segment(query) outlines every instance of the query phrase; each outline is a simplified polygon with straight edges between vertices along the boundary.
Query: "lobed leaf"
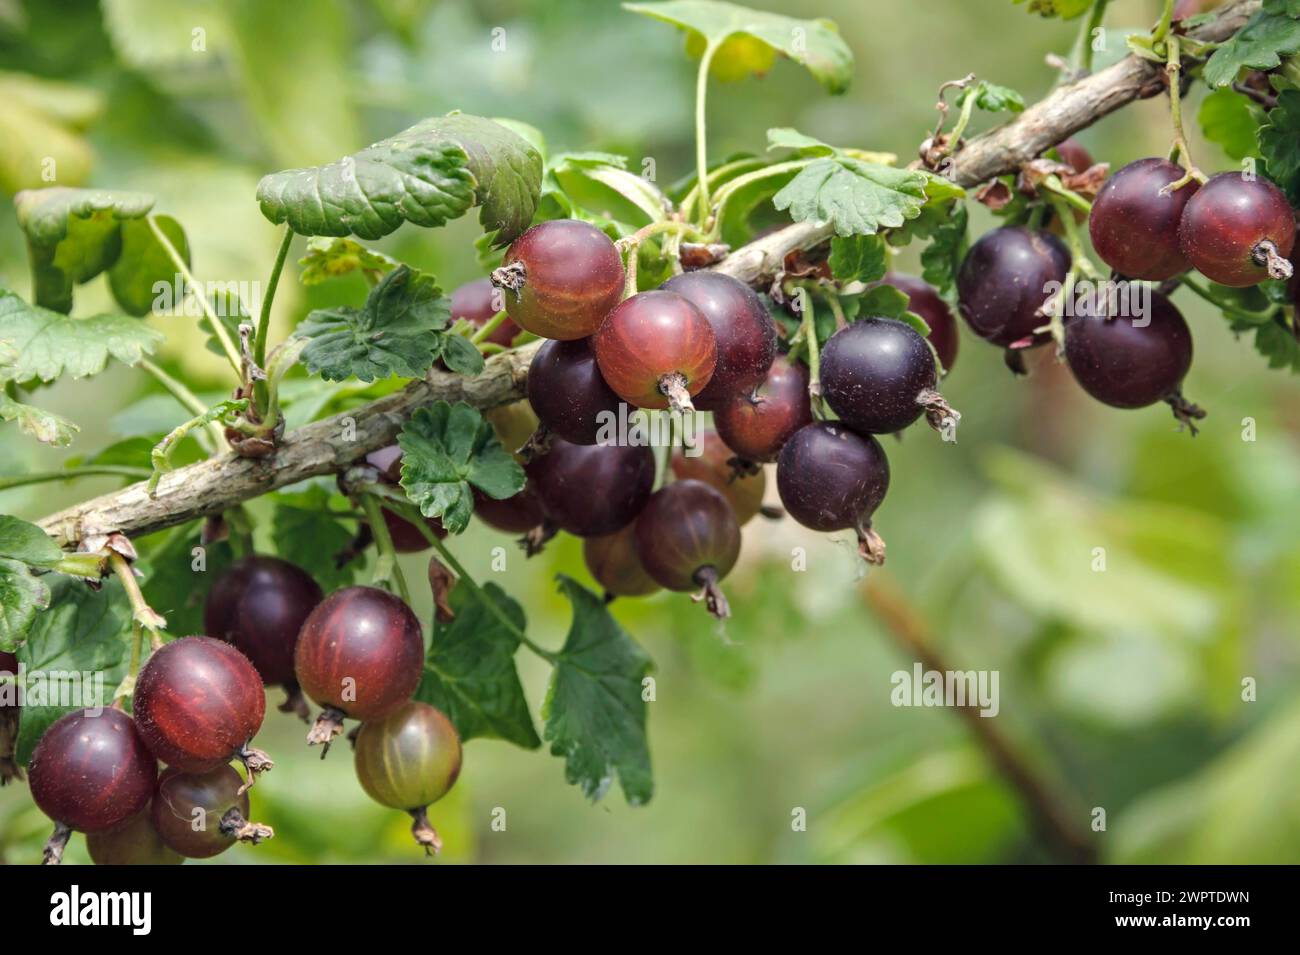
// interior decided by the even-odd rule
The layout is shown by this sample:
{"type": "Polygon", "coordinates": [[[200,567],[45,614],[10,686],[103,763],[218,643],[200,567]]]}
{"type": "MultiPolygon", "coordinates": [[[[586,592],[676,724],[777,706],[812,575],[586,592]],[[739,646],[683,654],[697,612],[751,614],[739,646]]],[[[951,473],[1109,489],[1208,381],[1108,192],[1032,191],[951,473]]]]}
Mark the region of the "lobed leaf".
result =
{"type": "Polygon", "coordinates": [[[874,234],[883,228],[894,228],[919,215],[926,200],[926,186],[930,176],[915,170],[899,169],[854,159],[839,157],[819,159],[804,168],[772,198],[777,210],[788,210],[793,220],[830,224],[839,236],[874,234]]]}
{"type": "Polygon", "coordinates": [[[1241,71],[1248,68],[1266,70],[1279,66],[1283,57],[1300,52],[1300,20],[1285,14],[1262,10],[1251,17],[1244,27],[1217,49],[1206,63],[1202,74],[1205,81],[1212,87],[1224,87],[1233,82],[1241,71]]]}
{"type": "Polygon", "coordinates": [[[0,390],[0,420],[16,422],[22,432],[44,443],[57,447],[69,445],[80,428],[67,419],[48,411],[16,401],[0,390]]]}
{"type": "MultiPolygon", "coordinates": [[[[121,247],[117,259],[108,269],[109,286],[115,300],[131,316],[144,316],[151,312],[156,298],[155,285],[160,282],[170,286],[177,282],[177,268],[162,244],[153,233],[145,219],[128,219],[120,225],[121,247]]],[[[178,221],[169,216],[159,215],[154,217],[159,229],[170,242],[188,267],[190,263],[190,250],[184,230],[178,221]]]]}
{"type": "Polygon", "coordinates": [[[27,564],[19,560],[8,558],[0,558],[0,651],[11,652],[18,648],[25,638],[36,619],[38,612],[49,606],[51,592],[43,579],[33,576],[27,564]]]}

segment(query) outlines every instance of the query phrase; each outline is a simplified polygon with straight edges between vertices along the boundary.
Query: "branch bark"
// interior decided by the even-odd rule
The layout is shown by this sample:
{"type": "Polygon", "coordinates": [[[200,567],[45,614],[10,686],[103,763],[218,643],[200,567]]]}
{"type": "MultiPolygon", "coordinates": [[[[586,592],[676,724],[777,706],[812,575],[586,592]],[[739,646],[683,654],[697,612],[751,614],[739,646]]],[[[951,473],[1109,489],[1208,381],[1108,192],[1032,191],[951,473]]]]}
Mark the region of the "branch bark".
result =
{"type": "MultiPolygon", "coordinates": [[[[308,478],[337,472],[371,451],[394,442],[404,420],[417,408],[438,400],[463,401],[485,410],[523,396],[528,366],[537,345],[493,356],[480,376],[472,380],[437,371],[397,393],[290,433],[275,456],[257,461],[228,454],[164,474],[154,497],[149,496],[144,482],[81,503],[40,520],[40,525],[64,547],[74,547],[87,536],[111,532],[138,536],[220,512],[249,499],[308,478]]],[[[955,155],[951,175],[958,184],[968,187],[1016,170],[1048,148],[1138,98],[1154,96],[1164,88],[1160,66],[1131,55],[1110,68],[1060,88],[1004,126],[971,140],[955,155]]],[[[756,286],[776,273],[789,252],[825,244],[834,233],[829,225],[798,223],[736,250],[713,268],[756,286]]],[[[1260,0],[1235,0],[1214,19],[1191,33],[1198,39],[1217,42],[1233,35],[1260,6],[1260,0]]]]}

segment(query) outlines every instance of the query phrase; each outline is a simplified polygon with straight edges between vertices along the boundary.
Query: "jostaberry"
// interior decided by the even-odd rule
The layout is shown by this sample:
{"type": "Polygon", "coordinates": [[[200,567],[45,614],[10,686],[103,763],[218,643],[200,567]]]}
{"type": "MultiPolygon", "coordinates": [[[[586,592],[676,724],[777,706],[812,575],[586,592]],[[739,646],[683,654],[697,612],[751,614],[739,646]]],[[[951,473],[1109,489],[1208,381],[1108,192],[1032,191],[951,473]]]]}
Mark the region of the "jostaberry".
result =
{"type": "Polygon", "coordinates": [[[86,845],[93,863],[102,866],[139,865],[178,865],[184,863],[184,858],[165,844],[153,823],[149,811],[145,810],[112,829],[86,834],[86,845]]]}
{"type": "Polygon", "coordinates": [[[714,430],[703,430],[694,435],[689,450],[679,447],[674,450],[671,462],[673,473],[679,479],[696,479],[711,485],[721,492],[731,505],[739,524],[743,526],[760,512],[766,487],[765,472],[760,468],[747,468],[714,430]]]}
{"type": "Polygon", "coordinates": [[[1220,173],[1207,181],[1185,205],[1178,232],[1181,251],[1198,271],[1217,283],[1232,287],[1252,286],[1270,278],[1281,280],[1292,277],[1293,268],[1288,259],[1295,242],[1296,222],[1294,213],[1282,191],[1270,181],[1261,177],[1248,179],[1240,173],[1220,173]]]}
{"type": "Polygon", "coordinates": [[[652,290],[632,296],[611,311],[594,336],[593,343],[600,371],[608,384],[622,399],[638,407],[656,409],[672,408],[682,412],[694,410],[691,398],[703,390],[714,373],[718,352],[717,340],[711,325],[698,308],[682,296],[670,291],[652,290]]]}
{"type": "Polygon", "coordinates": [[[1179,245],[1179,227],[1185,208],[1200,187],[1194,179],[1173,192],[1166,188],[1184,177],[1185,169],[1163,158],[1147,158],[1130,163],[1109,177],[1097,195],[1089,219],[1089,229],[1095,251],[1104,262],[1121,275],[1135,279],[1162,281],[1185,272],[1191,264],[1179,245]]]}
{"type": "Polygon", "coordinates": [[[261,676],[247,657],[230,644],[205,636],[190,636],[170,642],[154,652],[138,673],[133,699],[133,711],[139,734],[155,757],[169,766],[188,772],[205,773],[238,758],[250,771],[250,784],[256,773],[269,770],[273,765],[266,755],[248,745],[260,728],[265,714],[265,695],[261,676]]]}
{"type": "Polygon", "coordinates": [[[529,470],[546,514],[559,528],[580,537],[604,536],[619,530],[637,517],[651,495],[655,476],[654,456],[650,449],[644,446],[578,445],[554,438],[548,453],[535,459],[529,470]]]}
{"type": "Polygon", "coordinates": [[[307,695],[324,709],[308,737],[309,744],[326,744],[341,731],[344,717],[365,720],[380,719],[410,699],[422,677],[424,653],[423,630],[417,617],[401,599],[376,587],[352,586],[332,593],[314,609],[302,626],[295,654],[295,670],[299,684],[307,695]]]}
{"type": "Polygon", "coordinates": [[[250,805],[247,789],[237,771],[227,764],[207,772],[192,774],[171,767],[160,776],[150,812],[150,818],[162,841],[168,848],[184,857],[200,859],[218,855],[238,842],[257,844],[275,835],[271,827],[248,821],[250,805]]]}
{"type": "Polygon", "coordinates": [[[1035,330],[1050,323],[1043,307],[1064,282],[1071,264],[1071,256],[1065,245],[1049,232],[1016,226],[993,229],[975,242],[964,259],[958,277],[959,311],[975,334],[991,343],[1004,347],[1040,344],[1048,339],[1047,333],[1035,334],[1035,330]]]}
{"type": "Polygon", "coordinates": [[[755,462],[774,461],[788,437],[812,420],[808,371],[805,365],[778,356],[764,381],[752,395],[738,397],[714,413],[714,423],[720,437],[740,458],[755,462]]]}
{"type": "Polygon", "coordinates": [[[441,839],[427,818],[427,807],[440,799],[454,786],[461,770],[462,750],[459,734],[447,716],[429,704],[413,700],[382,718],[365,722],[356,737],[354,759],[357,776],[364,790],[379,804],[408,812],[413,818],[412,835],[429,853],[437,853],[441,848],[441,839]]]}
{"type": "Polygon", "coordinates": [[[622,260],[612,240],[596,227],[578,220],[564,219],[541,222],[527,230],[510,246],[499,269],[492,274],[492,283],[504,291],[506,312],[518,326],[546,339],[569,340],[590,337],[622,296],[625,277],[622,260]]]}
{"type": "Polygon", "coordinates": [[[908,296],[908,309],[922,318],[929,326],[928,341],[933,347],[945,372],[951,372],[958,352],[959,342],[956,320],[946,301],[924,280],[907,274],[894,272],[889,274],[882,280],[884,284],[897,288],[908,296]]]}
{"type": "Polygon", "coordinates": [[[583,555],[588,570],[609,596],[624,597],[637,597],[650,595],[659,590],[660,586],[646,571],[637,551],[635,522],[610,535],[588,538],[583,541],[583,555]]]}
{"type": "Polygon", "coordinates": [[[602,376],[589,338],[563,342],[553,341],[544,343],[534,356],[530,364],[527,386],[528,399],[542,426],[552,433],[574,444],[596,445],[603,428],[607,433],[611,422],[618,422],[621,401],[602,376]]]}
{"type": "Polygon", "coordinates": [[[648,575],[661,585],[672,591],[699,591],[695,599],[704,600],[710,613],[720,618],[728,617],[731,611],[719,584],[736,564],[740,552],[741,530],[731,506],[719,490],[701,481],[687,479],[670,482],[654,494],[636,521],[637,551],[648,575]]]}
{"type": "Polygon", "coordinates": [[[888,489],[890,476],[888,460],[878,441],[870,435],[859,435],[838,423],[820,422],[805,426],[786,442],[778,462],[777,485],[782,502],[791,517],[806,527],[823,532],[852,529],[857,533],[861,555],[871,563],[884,563],[884,542],[871,527],[872,516],[883,500],[888,489]]]}

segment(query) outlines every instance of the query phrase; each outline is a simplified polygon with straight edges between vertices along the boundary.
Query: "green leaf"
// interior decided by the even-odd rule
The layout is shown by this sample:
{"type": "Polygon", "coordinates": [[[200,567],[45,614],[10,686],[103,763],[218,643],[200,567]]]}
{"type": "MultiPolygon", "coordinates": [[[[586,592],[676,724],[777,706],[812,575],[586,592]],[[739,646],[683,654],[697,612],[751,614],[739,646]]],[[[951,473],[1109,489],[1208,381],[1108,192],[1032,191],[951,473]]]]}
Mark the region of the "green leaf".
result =
{"type": "MultiPolygon", "coordinates": [[[[171,287],[176,281],[177,268],[144,219],[129,219],[121,224],[121,251],[116,261],[108,270],[110,288],[117,303],[130,315],[143,316],[150,313],[156,298],[155,284],[161,282],[171,287]]],[[[190,251],[183,227],[172,216],[158,215],[155,219],[160,230],[175,248],[188,267],[190,263],[190,251]]]]}
{"type": "Polygon", "coordinates": [[[51,568],[63,558],[63,551],[39,526],[9,515],[0,515],[0,558],[16,560],[33,566],[51,568]]]}
{"type": "Polygon", "coordinates": [[[567,782],[578,785],[590,800],[603,798],[616,774],[628,804],[636,806],[650,801],[654,787],[646,730],[646,710],[642,682],[652,667],[651,659],[611,616],[603,600],[563,574],[557,576],[561,592],[572,602],[574,616],[564,646],[559,652],[543,712],[545,722],[544,737],[551,745],[551,754],[565,757],[567,782]]]}
{"type": "Polygon", "coordinates": [[[806,135],[791,127],[777,127],[767,129],[768,150],[789,149],[806,156],[830,156],[838,153],[834,147],[818,139],[806,135]]]}
{"type": "Polygon", "coordinates": [[[803,169],[772,199],[778,210],[788,210],[793,220],[832,224],[839,236],[874,234],[882,228],[894,228],[919,215],[926,200],[927,175],[918,171],[901,169],[845,158],[826,158],[814,162],[803,169]]]}
{"type": "Polygon", "coordinates": [[[0,342],[8,343],[16,354],[9,362],[0,363],[0,381],[30,382],[36,380],[49,383],[65,373],[74,378],[82,378],[102,372],[110,356],[131,366],[151,352],[163,341],[163,334],[128,316],[106,315],[78,319],[28,303],[11,291],[0,286],[0,342]]]}
{"type": "Polygon", "coordinates": [[[1094,0],[1012,0],[1017,4],[1028,3],[1027,11],[1045,17],[1057,17],[1068,20],[1080,16],[1092,7],[1094,0]]]}
{"type": "Polygon", "coordinates": [[[443,347],[441,356],[444,362],[451,371],[469,377],[476,377],[484,368],[484,359],[477,347],[468,339],[458,335],[450,334],[443,337],[443,347]]]}
{"type": "Polygon", "coordinates": [[[1234,322],[1231,327],[1237,333],[1253,332],[1253,344],[1257,351],[1267,359],[1268,367],[1276,369],[1286,369],[1300,374],[1300,343],[1288,327],[1278,321],[1269,321],[1261,324],[1251,324],[1243,322],[1234,322]]]}
{"type": "Polygon", "coordinates": [[[985,81],[979,81],[974,87],[967,91],[966,97],[973,96],[977,107],[984,111],[993,113],[1006,111],[1016,113],[1022,112],[1025,107],[1023,96],[1014,89],[985,81]]]}
{"type": "Polygon", "coordinates": [[[495,499],[508,499],[523,488],[524,470],[500,443],[492,427],[477,410],[464,403],[451,404],[439,400],[431,407],[418,409],[403,427],[398,439],[403,452],[401,485],[426,517],[439,518],[450,533],[460,534],[468,524],[473,509],[472,486],[495,499]]]}
{"type": "Polygon", "coordinates": [[[877,235],[856,235],[852,236],[837,236],[832,239],[829,260],[832,276],[841,283],[857,282],[870,283],[881,279],[887,271],[888,250],[884,239],[877,235]]]}
{"type": "Polygon", "coordinates": [[[1256,130],[1261,124],[1261,114],[1248,98],[1230,89],[1218,89],[1209,94],[1202,102],[1198,112],[1198,121],[1203,133],[1207,139],[1218,144],[1229,158],[1239,160],[1256,153],[1257,147],[1256,130]]]}
{"type": "Polygon", "coordinates": [[[1224,87],[1232,83],[1244,68],[1267,70],[1280,66],[1282,56],[1287,56],[1300,51],[1300,21],[1284,15],[1261,11],[1252,16],[1245,26],[1213,53],[1203,69],[1203,78],[1210,87],[1224,87]]]}
{"type": "Polygon", "coordinates": [[[1285,192],[1293,204],[1300,200],[1300,91],[1287,90],[1279,93],[1276,107],[1267,113],[1267,124],[1258,128],[1258,142],[1268,176],[1285,192]]]}
{"type": "Polygon", "coordinates": [[[120,228],[123,221],[142,218],[152,209],[155,197],[142,193],[55,187],[19,192],[14,199],[18,222],[26,236],[34,284],[34,300],[37,305],[65,313],[71,311],[74,285],[86,282],[112,266],[120,253],[122,242],[120,228]]]}
{"type": "Polygon", "coordinates": [[[860,318],[879,317],[894,319],[905,322],[914,328],[924,336],[928,336],[930,330],[928,324],[919,316],[909,311],[909,299],[906,293],[891,285],[883,284],[873,287],[858,295],[841,297],[847,318],[851,320],[860,318]]]}
{"type": "MultiPolygon", "coordinates": [[[[31,694],[37,690],[29,683],[20,723],[16,756],[21,765],[27,763],[39,738],[52,723],[67,712],[91,705],[107,706],[116,687],[124,676],[129,655],[131,608],[119,583],[110,580],[101,590],[93,590],[81,581],[57,575],[51,581],[49,609],[38,615],[25,644],[16,654],[30,676],[37,672],[54,677],[64,674],[81,676],[83,698],[74,707],[32,700],[31,694]]],[[[56,690],[62,685],[43,681],[45,689],[56,690]]]]}
{"type": "Polygon", "coordinates": [[[400,265],[398,261],[380,252],[370,249],[351,239],[344,237],[316,237],[309,238],[307,245],[307,254],[298,261],[301,266],[300,280],[303,285],[316,285],[330,279],[342,277],[356,271],[378,276],[388,273],[400,265]]]}
{"type": "Polygon", "coordinates": [[[542,157],[532,145],[501,125],[476,116],[453,114],[423,121],[398,134],[336,162],[314,168],[289,170],[265,176],[256,191],[264,215],[274,223],[287,222],[295,232],[307,235],[348,236],[371,240],[390,234],[404,222],[435,228],[463,215],[476,204],[481,206],[480,219],[485,231],[495,231],[495,244],[506,245],[528,227],[536,209],[542,174],[542,157]]]}
{"type": "Polygon", "coordinates": [[[33,576],[27,565],[19,560],[0,557],[0,651],[11,652],[17,648],[27,635],[38,613],[49,605],[50,591],[43,579],[33,576]]]}
{"type": "Polygon", "coordinates": [[[355,535],[338,518],[329,513],[332,495],[326,488],[313,483],[301,492],[275,494],[272,498],[277,505],[272,520],[272,537],[276,554],[306,571],[329,593],[353,583],[356,571],[356,560],[339,567],[336,558],[352,541],[355,535]]]}
{"type": "Polygon", "coordinates": [[[966,252],[968,212],[964,205],[957,205],[932,231],[932,240],[922,252],[923,279],[937,289],[941,295],[946,295],[955,288],[957,274],[966,252]]]}
{"type": "Polygon", "coordinates": [[[714,60],[714,70],[725,80],[747,73],[765,73],[771,64],[772,53],[783,54],[804,66],[829,93],[843,93],[852,77],[853,56],[834,23],[826,19],[804,20],[712,0],[670,0],[656,3],[623,3],[624,9],[668,23],[688,31],[688,49],[699,54],[707,45],[719,48],[714,60]]]}
{"type": "Polygon", "coordinates": [[[390,272],[370,292],[363,308],[344,306],[312,311],[293,334],[310,339],[300,358],[309,372],[337,382],[353,376],[365,382],[397,375],[408,377],[422,377],[444,350],[446,338],[442,333],[450,321],[450,304],[432,276],[403,265],[390,272]]]}
{"type": "MultiPolygon", "coordinates": [[[[519,645],[518,636],[463,583],[452,590],[449,601],[455,616],[449,624],[436,622],[421,684],[414,697],[441,709],[453,721],[463,741],[478,737],[501,739],[529,749],[541,746],[516,668],[515,655],[519,645]]],[[[482,586],[482,595],[522,632],[527,624],[522,608],[493,582],[482,586]]]]}
{"type": "Polygon", "coordinates": [[[60,416],[36,407],[15,401],[0,390],[0,420],[16,422],[22,432],[44,443],[56,446],[65,446],[71,443],[75,434],[81,429],[74,423],[60,416]]]}
{"type": "Polygon", "coordinates": [[[559,153],[548,162],[542,185],[542,196],[559,202],[569,216],[583,219],[604,228],[606,223],[615,223],[621,236],[645,225],[665,219],[671,206],[656,185],[642,176],[626,169],[626,158],[608,152],[559,153]]]}
{"type": "Polygon", "coordinates": [[[213,584],[233,562],[233,553],[228,542],[222,541],[202,544],[203,520],[189,524],[156,533],[136,542],[140,557],[137,566],[142,574],[141,587],[147,603],[166,618],[169,631],[177,635],[204,634],[203,614],[206,597],[213,584]]]}

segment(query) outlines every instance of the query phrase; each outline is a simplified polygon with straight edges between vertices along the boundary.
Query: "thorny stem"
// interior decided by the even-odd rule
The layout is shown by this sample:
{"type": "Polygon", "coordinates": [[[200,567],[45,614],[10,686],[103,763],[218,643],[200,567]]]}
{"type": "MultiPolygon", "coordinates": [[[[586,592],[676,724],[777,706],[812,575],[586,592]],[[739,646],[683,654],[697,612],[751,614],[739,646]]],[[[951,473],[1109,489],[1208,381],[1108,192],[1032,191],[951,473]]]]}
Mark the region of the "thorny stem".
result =
{"type": "Polygon", "coordinates": [[[557,662],[558,655],[534,643],[487,595],[454,555],[423,521],[414,505],[392,501],[389,507],[419,528],[431,545],[437,550],[440,557],[469,589],[472,595],[523,644],[539,656],[553,664],[557,662]]]}
{"type": "Polygon", "coordinates": [[[166,628],[166,619],[151,608],[145,599],[129,562],[120,554],[115,551],[110,551],[109,558],[110,566],[122,584],[133,612],[133,620],[149,634],[152,649],[158,649],[163,643],[162,631],[166,628]]]}
{"type": "MultiPolygon", "coordinates": [[[[253,349],[254,363],[260,368],[265,366],[270,319],[275,292],[295,233],[291,227],[287,226],[263,296],[253,349]]],[[[255,383],[256,409],[263,418],[268,410],[268,393],[264,382],[255,383]]]]}
{"type": "MultiPolygon", "coordinates": [[[[1166,197],[1194,180],[1203,183],[1207,181],[1205,174],[1199,170],[1192,159],[1184,130],[1181,103],[1181,51],[1180,40],[1177,35],[1169,35],[1167,45],[1168,49],[1166,68],[1169,89],[1171,121],[1174,129],[1174,150],[1180,163],[1186,170],[1185,175],[1178,180],[1161,188],[1160,194],[1166,197]]],[[[1173,0],[1166,0],[1167,7],[1173,0]]]]}
{"type": "MultiPolygon", "coordinates": [[[[194,416],[203,416],[208,410],[201,400],[181,382],[148,359],[141,359],[137,365],[156,380],[184,407],[194,416]]],[[[211,453],[226,450],[227,446],[222,429],[210,421],[207,430],[211,438],[211,446],[204,449],[211,453]]]]}
{"type": "MultiPolygon", "coordinates": [[[[982,717],[977,705],[969,704],[955,709],[993,765],[1017,793],[1043,837],[1064,859],[1078,863],[1096,863],[1097,851],[1089,839],[1086,830],[1075,823],[1078,816],[1062,793],[1053,791],[998,727],[998,721],[982,717]]],[[[867,581],[862,593],[865,602],[906,656],[918,659],[927,671],[954,672],[949,662],[936,650],[927,622],[888,576],[874,573],[867,581]]]]}
{"type": "Polygon", "coordinates": [[[710,41],[702,54],[698,69],[696,87],[695,124],[699,216],[697,222],[701,228],[706,227],[712,211],[709,192],[706,137],[707,133],[706,112],[707,85],[709,69],[713,58],[721,43],[715,41],[710,41]]]}
{"type": "Polygon", "coordinates": [[[226,329],[217,316],[206,294],[202,294],[200,284],[190,271],[184,260],[175,247],[159,227],[154,216],[147,216],[146,221],[151,231],[185,281],[187,294],[195,294],[214,335],[217,339],[231,364],[236,374],[240,375],[240,356],[226,329]]]}
{"type": "MultiPolygon", "coordinates": [[[[396,550],[386,522],[383,517],[380,501],[374,494],[363,494],[361,502],[369,523],[377,546],[378,554],[373,572],[372,582],[377,585],[394,584],[400,597],[409,605],[412,599],[397,559],[396,550]]],[[[421,517],[414,522],[417,526],[424,527],[424,519],[421,517]]]]}

